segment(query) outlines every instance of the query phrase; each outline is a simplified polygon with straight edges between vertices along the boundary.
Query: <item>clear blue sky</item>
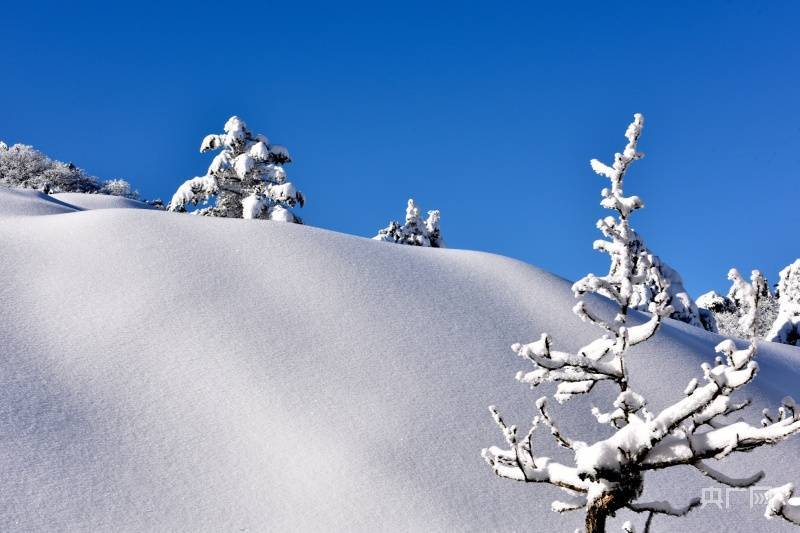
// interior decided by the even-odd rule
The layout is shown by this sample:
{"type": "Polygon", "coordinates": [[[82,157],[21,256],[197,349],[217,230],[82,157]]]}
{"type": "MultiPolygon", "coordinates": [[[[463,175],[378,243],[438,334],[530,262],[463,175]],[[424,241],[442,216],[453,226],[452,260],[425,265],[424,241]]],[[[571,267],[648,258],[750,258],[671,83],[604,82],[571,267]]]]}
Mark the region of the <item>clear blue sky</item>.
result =
{"type": "Polygon", "coordinates": [[[626,191],[640,195],[648,206],[633,221],[652,249],[681,272],[693,296],[712,288],[725,291],[728,267],[761,268],[774,283],[778,270],[800,255],[800,91],[799,2],[697,2],[652,4],[644,2],[459,2],[345,3],[263,2],[146,3],[14,2],[4,6],[0,22],[3,47],[0,74],[0,139],[31,144],[55,158],[72,161],[100,178],[126,177],[147,197],[168,198],[184,179],[203,174],[210,158],[197,152],[203,135],[220,131],[227,117],[237,113],[255,130],[288,147],[295,160],[286,170],[309,200],[300,214],[312,225],[367,237],[404,212],[405,199],[413,195],[424,209],[440,208],[444,235],[451,247],[490,251],[522,259],[569,278],[606,269],[606,259],[591,249],[597,217],[606,215],[597,203],[604,180],[589,170],[590,157],[608,161],[626,142],[622,135],[634,112],[644,112],[647,121],[640,147],[648,154],[629,174],[626,191]]]}

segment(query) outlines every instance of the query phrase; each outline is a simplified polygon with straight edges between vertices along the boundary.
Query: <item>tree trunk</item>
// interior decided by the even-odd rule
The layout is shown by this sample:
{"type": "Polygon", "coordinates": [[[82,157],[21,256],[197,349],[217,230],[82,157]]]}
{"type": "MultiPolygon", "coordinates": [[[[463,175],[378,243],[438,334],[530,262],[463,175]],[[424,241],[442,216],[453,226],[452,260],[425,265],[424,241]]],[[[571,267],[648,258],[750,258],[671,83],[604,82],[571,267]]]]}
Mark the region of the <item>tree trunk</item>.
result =
{"type": "Polygon", "coordinates": [[[586,533],[605,533],[606,520],[609,514],[613,513],[618,508],[614,504],[616,499],[614,493],[606,493],[594,501],[587,511],[585,524],[586,528],[586,533]]]}

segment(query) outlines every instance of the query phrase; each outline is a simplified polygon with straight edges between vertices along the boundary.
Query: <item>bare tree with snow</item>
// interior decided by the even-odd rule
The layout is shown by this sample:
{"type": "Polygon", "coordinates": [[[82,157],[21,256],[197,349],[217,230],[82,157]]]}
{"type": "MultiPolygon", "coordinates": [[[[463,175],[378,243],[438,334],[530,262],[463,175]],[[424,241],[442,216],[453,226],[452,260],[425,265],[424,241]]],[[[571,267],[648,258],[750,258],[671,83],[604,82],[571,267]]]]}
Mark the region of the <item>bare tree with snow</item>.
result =
{"type": "Polygon", "coordinates": [[[180,186],[173,196],[168,208],[172,211],[186,211],[187,205],[197,205],[215,198],[215,205],[197,210],[198,214],[209,216],[241,218],[257,218],[302,223],[301,219],[290,210],[297,205],[304,206],[305,198],[286,177],[284,165],[292,161],[285,147],[270,143],[266,136],[259,134],[254,135],[239,117],[233,116],[225,124],[224,133],[207,135],[201,143],[200,152],[222,149],[212,161],[205,175],[188,180],[180,186]]]}
{"type": "MultiPolygon", "coordinates": [[[[664,502],[641,502],[645,472],[687,465],[718,482],[738,487],[750,486],[762,479],[762,472],[745,479],[732,479],[703,462],[780,441],[800,431],[800,413],[788,397],[775,418],[766,413],[759,427],[743,421],[730,423],[724,417],[749,405],[749,401],[735,402],[731,396],[756,377],[755,344],[739,351],[731,340],[722,341],[715,349],[720,354],[713,364],[702,364],[703,380],[692,379],[675,403],[657,413],[649,412],[644,396],[631,388],[626,358],[628,350],[654,336],[663,319],[674,311],[668,302],[668,282],[649,255],[638,250],[632,237],[629,216],[644,205],[638,196],[625,196],[622,183],[631,164],[644,155],[636,150],[644,119],[638,113],[625,133],[628,142],[623,153],[617,153],[612,167],[592,159],[592,169],[611,180],[611,188],[603,189],[601,205],[616,212],[617,218],[607,217],[597,223],[606,239],[597,241],[594,247],[609,254],[613,267],[607,276],[587,275],[572,286],[577,297],[590,292],[609,297],[618,307],[613,320],[606,320],[579,301],[574,310],[578,317],[601,328],[605,334],[573,354],[554,350],[551,338],[544,333],[538,341],[525,345],[515,344],[511,349],[534,366],[530,372],[519,372],[516,379],[533,387],[550,382],[558,384],[553,398],[562,404],[577,395],[589,393],[597,383],[605,381],[616,385],[620,391],[609,412],[591,411],[599,423],[609,426],[614,434],[591,444],[571,437],[559,427],[549,411],[546,395],[536,400],[537,413],[529,430],[520,435],[516,426],[507,424],[494,406],[489,408],[506,441],[506,446],[485,448],[481,453],[497,475],[514,481],[551,484],[563,490],[567,497],[552,504],[553,511],[562,512],[584,509],[586,533],[604,532],[607,518],[622,509],[648,514],[648,528],[654,514],[682,516],[700,504],[699,497],[679,506],[664,502]],[[650,318],[640,325],[627,325],[635,286],[646,281],[657,290],[649,306],[650,318]],[[572,453],[572,464],[536,455],[532,439],[539,426],[546,426],[558,445],[572,453]]],[[[777,512],[794,517],[796,503],[788,497],[775,497],[777,512]]],[[[630,523],[624,524],[628,531],[634,531],[630,523]]]]}
{"type": "Polygon", "coordinates": [[[440,225],[440,214],[438,210],[429,211],[426,220],[421,218],[419,209],[413,199],[409,199],[407,205],[405,223],[401,224],[395,221],[390,222],[389,226],[381,230],[373,239],[381,241],[418,246],[444,248],[444,242],[441,236],[440,225]]]}

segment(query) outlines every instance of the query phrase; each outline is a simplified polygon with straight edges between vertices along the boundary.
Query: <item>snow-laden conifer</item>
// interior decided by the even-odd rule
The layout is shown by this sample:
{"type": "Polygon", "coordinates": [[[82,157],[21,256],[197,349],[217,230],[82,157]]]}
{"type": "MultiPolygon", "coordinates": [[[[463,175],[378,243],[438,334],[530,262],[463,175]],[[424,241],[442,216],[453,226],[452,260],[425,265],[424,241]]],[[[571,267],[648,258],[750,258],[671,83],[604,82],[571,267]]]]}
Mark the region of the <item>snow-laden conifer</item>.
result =
{"type": "Polygon", "coordinates": [[[553,511],[562,512],[585,509],[586,533],[604,532],[607,517],[622,509],[647,514],[648,525],[654,515],[683,516],[701,503],[697,497],[678,504],[639,501],[647,471],[687,465],[715,481],[737,487],[751,486],[763,477],[762,472],[744,479],[734,479],[717,471],[704,461],[778,442],[800,431],[800,415],[790,398],[785,399],[776,417],[766,413],[760,426],[741,421],[732,423],[723,417],[743,409],[750,401],[735,402],[733,395],[756,377],[755,344],[739,351],[730,339],[719,343],[714,364],[702,364],[702,380],[693,379],[670,407],[652,413],[643,394],[631,388],[627,363],[628,349],[653,337],[663,319],[672,313],[668,295],[669,283],[650,255],[641,251],[634,241],[629,217],[644,205],[638,196],[625,196],[623,180],[632,162],[643,157],[636,149],[644,118],[637,114],[625,134],[629,142],[622,153],[617,153],[612,167],[592,159],[592,169],[609,179],[612,187],[603,189],[601,205],[616,212],[616,217],[606,217],[597,223],[606,239],[595,241],[595,248],[610,254],[612,268],[607,276],[588,275],[572,285],[576,296],[594,292],[610,298],[618,309],[613,319],[606,320],[580,300],[573,310],[581,319],[601,327],[605,334],[574,353],[557,351],[547,333],[533,343],[511,346],[517,355],[529,362],[534,369],[516,374],[518,380],[533,387],[550,382],[558,384],[553,398],[562,404],[577,395],[589,393],[599,381],[613,383],[620,391],[609,410],[592,409],[597,422],[610,427],[612,436],[592,443],[575,438],[560,428],[548,409],[548,399],[545,395],[536,401],[537,413],[529,430],[520,434],[516,425],[508,425],[494,406],[489,408],[506,441],[506,446],[483,449],[482,455],[497,475],[516,481],[551,484],[565,491],[564,499],[552,503],[553,511]],[[657,289],[649,305],[650,318],[642,324],[629,326],[628,317],[636,286],[645,283],[657,289]],[[571,452],[571,461],[562,462],[535,454],[533,435],[544,425],[559,446],[571,452]]]}
{"type": "Polygon", "coordinates": [[[770,291],[767,279],[759,270],[752,270],[749,283],[735,267],[729,270],[728,276],[731,286],[725,297],[711,290],[697,298],[697,304],[701,311],[701,320],[709,325],[705,328],[723,335],[746,339],[760,339],[765,337],[772,326],[777,315],[778,304],[776,296],[770,291]]]}
{"type": "Polygon", "coordinates": [[[766,335],[767,340],[793,345],[800,346],[800,259],[798,259],[782,270],[780,274],[777,291],[779,306],[777,317],[766,335]]]}
{"type": "MultiPolygon", "coordinates": [[[[659,272],[661,277],[668,282],[666,292],[669,302],[673,309],[669,317],[694,326],[707,329],[701,318],[699,309],[684,287],[681,275],[658,256],[652,253],[638,233],[631,229],[629,235],[631,247],[633,251],[632,256],[633,271],[636,278],[644,280],[633,285],[633,293],[630,303],[630,308],[642,311],[647,311],[651,302],[658,293],[658,288],[648,276],[644,275],[644,271],[648,268],[656,268],[659,272]],[[639,257],[649,257],[650,260],[639,264],[639,257]]],[[[610,275],[618,266],[612,257],[610,275]]],[[[600,225],[603,221],[599,221],[598,226],[601,230],[600,225]]]]}
{"type": "Polygon", "coordinates": [[[211,198],[216,198],[215,205],[200,209],[195,213],[209,216],[242,218],[258,218],[299,223],[303,221],[290,210],[297,205],[304,206],[304,196],[292,183],[287,181],[284,165],[292,161],[285,147],[270,143],[266,136],[259,134],[254,135],[239,117],[233,116],[225,124],[224,133],[207,135],[201,143],[200,152],[220,150],[209,166],[206,175],[189,179],[177,189],[169,205],[170,211],[186,211],[186,206],[207,203],[211,198]]]}
{"type": "Polygon", "coordinates": [[[393,220],[386,228],[380,230],[373,240],[418,246],[445,248],[444,242],[441,236],[440,225],[440,212],[436,210],[429,211],[426,220],[421,218],[419,209],[413,199],[409,199],[407,205],[405,223],[401,224],[393,220]]]}

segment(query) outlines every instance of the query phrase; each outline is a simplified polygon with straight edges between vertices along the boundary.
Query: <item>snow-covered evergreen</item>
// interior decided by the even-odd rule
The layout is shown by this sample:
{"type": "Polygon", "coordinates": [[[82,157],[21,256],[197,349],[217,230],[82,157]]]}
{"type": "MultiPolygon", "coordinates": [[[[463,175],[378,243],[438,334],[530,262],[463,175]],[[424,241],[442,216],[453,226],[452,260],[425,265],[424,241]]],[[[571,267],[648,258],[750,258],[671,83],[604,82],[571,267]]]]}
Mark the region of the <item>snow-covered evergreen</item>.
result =
{"type": "Polygon", "coordinates": [[[708,324],[707,329],[725,335],[745,339],[760,339],[765,338],[773,325],[778,313],[778,303],[777,296],[772,294],[766,277],[758,270],[752,270],[749,283],[736,268],[732,268],[727,275],[732,284],[726,296],[710,291],[697,298],[697,305],[701,310],[703,322],[708,324]]]}
{"type": "Polygon", "coordinates": [[[481,453],[498,476],[522,482],[551,484],[565,491],[566,498],[552,503],[552,510],[560,512],[585,509],[586,533],[604,532],[607,517],[622,509],[649,514],[648,523],[655,514],[683,516],[701,503],[698,497],[678,506],[665,502],[640,502],[646,471],[688,465],[715,481],[737,487],[751,486],[764,476],[759,473],[744,479],[733,479],[713,469],[703,461],[777,442],[800,431],[800,415],[791,399],[785,399],[777,417],[765,415],[760,428],[743,421],[730,423],[722,417],[745,408],[750,402],[734,402],[731,395],[749,383],[756,376],[755,345],[739,351],[730,339],[716,345],[719,355],[713,364],[702,364],[704,384],[692,379],[675,403],[657,413],[649,412],[645,396],[631,388],[626,360],[628,349],[653,337],[663,319],[673,313],[668,294],[669,281],[663,276],[652,256],[638,249],[629,225],[629,216],[644,205],[638,196],[624,196],[623,180],[632,162],[644,156],[636,150],[644,119],[638,113],[625,133],[628,142],[623,153],[617,153],[612,167],[592,159],[592,169],[610,179],[611,189],[603,189],[601,206],[615,210],[618,218],[605,217],[597,224],[608,240],[598,240],[594,247],[610,255],[612,268],[607,276],[587,275],[572,286],[577,297],[590,292],[604,295],[615,303],[618,310],[614,318],[608,321],[579,301],[574,310],[579,317],[600,327],[605,334],[573,354],[554,350],[552,340],[547,334],[527,345],[516,344],[511,348],[534,367],[530,372],[519,372],[516,379],[533,387],[550,382],[558,384],[553,398],[562,403],[577,395],[588,393],[601,381],[611,382],[620,389],[611,409],[604,413],[595,407],[592,412],[600,424],[608,425],[613,433],[607,438],[590,444],[567,435],[550,415],[547,395],[536,400],[537,413],[530,429],[521,435],[515,425],[508,425],[494,406],[489,409],[505,437],[506,447],[492,446],[481,453]],[[560,447],[571,451],[573,464],[535,455],[532,438],[538,427],[544,425],[560,447]],[[649,305],[650,319],[640,325],[628,326],[628,314],[636,294],[635,287],[646,282],[657,290],[649,305]]]}
{"type": "MultiPolygon", "coordinates": [[[[635,283],[630,304],[631,308],[643,311],[647,311],[658,290],[649,277],[643,274],[646,268],[655,268],[659,270],[660,276],[668,282],[666,290],[669,305],[673,308],[670,318],[684,322],[697,327],[705,328],[697,306],[684,287],[681,275],[658,256],[650,251],[639,234],[631,228],[630,233],[631,246],[634,251],[633,258],[633,271],[642,282],[635,283]],[[640,265],[638,259],[641,255],[652,258],[649,262],[644,262],[640,265]]],[[[612,260],[610,274],[619,266],[612,260]]],[[[606,223],[603,219],[598,224],[598,228],[602,230],[606,223]]]]}
{"type": "Polygon", "coordinates": [[[700,319],[705,329],[712,332],[716,333],[720,332],[720,326],[718,320],[721,314],[731,312],[728,299],[724,296],[719,294],[715,291],[710,291],[699,296],[696,301],[700,314],[700,319]]]}
{"type": "Polygon", "coordinates": [[[779,306],[777,317],[765,337],[768,340],[796,346],[800,346],[800,259],[797,259],[781,271],[776,293],[778,298],[779,306]]]}
{"type": "Polygon", "coordinates": [[[285,147],[270,143],[266,136],[259,134],[254,135],[240,117],[232,116],[224,126],[224,133],[207,135],[201,143],[200,152],[221,149],[209,166],[206,175],[188,180],[177,189],[169,205],[170,211],[185,211],[188,204],[207,203],[210,198],[216,198],[215,205],[199,209],[196,213],[209,216],[241,218],[257,218],[302,223],[301,219],[290,210],[297,205],[304,206],[304,196],[291,182],[287,182],[284,165],[292,161],[285,147]]]}
{"type": "Polygon", "coordinates": [[[409,199],[407,205],[405,223],[401,224],[393,220],[386,228],[380,230],[373,240],[418,246],[444,248],[445,244],[441,236],[440,225],[440,212],[436,210],[429,211],[426,220],[421,218],[419,209],[413,199],[409,199]]]}

